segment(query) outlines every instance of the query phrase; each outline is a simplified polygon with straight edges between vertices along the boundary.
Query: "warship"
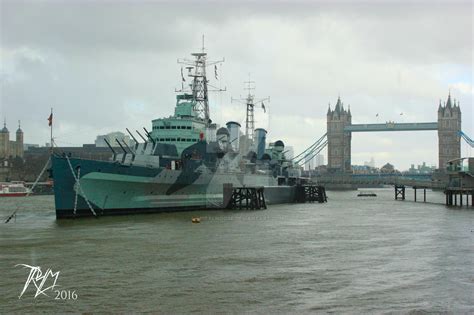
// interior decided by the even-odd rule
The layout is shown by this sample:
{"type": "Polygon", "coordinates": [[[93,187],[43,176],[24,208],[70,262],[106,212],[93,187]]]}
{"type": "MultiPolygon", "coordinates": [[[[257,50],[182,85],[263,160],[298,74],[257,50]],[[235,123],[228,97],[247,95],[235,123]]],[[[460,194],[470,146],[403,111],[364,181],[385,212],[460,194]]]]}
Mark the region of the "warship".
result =
{"type": "Polygon", "coordinates": [[[127,131],[136,143],[130,146],[116,139],[117,147],[106,141],[111,151],[111,157],[109,161],[76,158],[65,152],[52,151],[50,175],[54,181],[54,188],[56,215],[57,219],[74,217],[181,211],[196,209],[221,209],[225,207],[224,187],[263,187],[266,204],[293,202],[295,193],[294,186],[302,181],[300,168],[285,157],[285,145],[281,140],[266,144],[267,130],[259,128],[254,129],[253,111],[256,106],[264,107],[263,100],[257,101],[250,91],[245,100],[247,108],[246,130],[244,135],[240,130],[240,123],[231,121],[220,129],[210,118],[209,112],[207,67],[214,66],[215,76],[217,80],[217,65],[223,61],[209,61],[204,50],[191,54],[193,59],[178,59],[179,63],[186,65],[187,75],[190,84],[185,88],[186,79],[181,68],[182,88],[177,92],[174,115],[153,120],[150,133],[145,127],[143,136],[137,129],[135,136],[127,127],[127,131]]]}

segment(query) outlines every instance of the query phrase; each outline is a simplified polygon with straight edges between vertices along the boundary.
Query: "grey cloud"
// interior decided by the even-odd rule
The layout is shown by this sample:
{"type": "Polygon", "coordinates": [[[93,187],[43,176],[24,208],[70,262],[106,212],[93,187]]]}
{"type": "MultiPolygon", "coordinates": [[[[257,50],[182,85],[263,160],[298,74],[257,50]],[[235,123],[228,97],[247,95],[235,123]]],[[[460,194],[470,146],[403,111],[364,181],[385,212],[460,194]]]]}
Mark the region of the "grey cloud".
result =
{"type": "MultiPolygon", "coordinates": [[[[2,59],[0,116],[6,115],[11,126],[17,119],[23,119],[26,141],[41,143],[49,137],[44,123],[51,105],[57,114],[57,137],[72,143],[91,143],[97,133],[149,125],[151,119],[172,114],[174,101],[174,88],[179,86],[179,66],[175,61],[200,48],[202,33],[206,34],[206,46],[211,58],[226,57],[218,85],[227,86],[227,93],[212,96],[211,113],[215,118],[224,117],[217,111],[229,105],[231,96],[243,94],[243,83],[250,73],[257,82],[257,95],[264,97],[270,95],[272,100],[268,105],[271,113],[270,137],[295,142],[296,152],[324,133],[325,124],[304,125],[304,117],[324,121],[328,102],[334,103],[339,93],[351,107],[355,122],[374,122],[375,113],[380,113],[380,121],[397,119],[436,120],[438,98],[446,99],[449,87],[462,104],[465,130],[472,135],[472,79],[449,74],[456,80],[444,78],[453,66],[472,74],[472,4],[460,2],[387,2],[382,4],[374,1],[343,2],[202,2],[198,4],[185,2],[165,2],[45,1],[41,2],[1,1],[0,55],[2,59]],[[456,83],[466,84],[468,92],[456,89],[456,83]],[[280,123],[290,115],[295,126],[280,123]],[[402,110],[407,118],[398,115],[402,110]]],[[[368,152],[391,152],[395,166],[409,167],[407,160],[385,141],[372,147],[368,141],[355,140],[355,161],[368,152]]],[[[435,158],[437,149],[428,136],[426,144],[413,139],[408,139],[408,145],[421,145],[420,152],[432,151],[435,158]]],[[[409,158],[419,164],[425,157],[421,152],[409,158]]],[[[399,145],[394,135],[379,135],[399,145]]]]}

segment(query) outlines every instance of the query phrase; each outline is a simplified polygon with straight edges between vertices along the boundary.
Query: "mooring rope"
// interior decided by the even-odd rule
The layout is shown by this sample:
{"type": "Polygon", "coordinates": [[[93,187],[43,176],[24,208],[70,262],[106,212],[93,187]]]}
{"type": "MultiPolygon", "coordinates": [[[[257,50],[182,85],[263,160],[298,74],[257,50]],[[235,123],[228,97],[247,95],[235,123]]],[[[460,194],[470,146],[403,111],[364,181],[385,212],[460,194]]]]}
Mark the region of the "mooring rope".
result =
{"type": "MultiPolygon", "coordinates": [[[[67,154],[66,153],[66,158],[72,174],[76,182],[77,187],[80,191],[82,194],[83,199],[85,200],[89,208],[95,217],[97,217],[97,215],[89,201],[86,196],[80,184],[79,178],[77,177],[74,171],[71,163],[67,154]]],[[[76,199],[77,197],[77,189],[76,191],[76,199]]],[[[80,174],[80,172],[77,173],[80,174]]],[[[76,206],[75,207],[76,209],[76,206]]],[[[74,212],[75,214],[75,211],[74,212]]]]}
{"type": "MultiPolygon", "coordinates": [[[[38,176],[30,189],[27,193],[26,196],[28,196],[31,194],[38,183],[40,179],[46,170],[49,163],[51,159],[51,157],[49,157],[43,168],[38,176]]],[[[17,206],[17,208],[12,214],[7,217],[4,223],[9,223],[13,217],[14,218],[16,223],[16,213],[17,213],[19,209],[17,206]]]]}
{"type": "MultiPolygon", "coordinates": [[[[78,193],[78,189],[76,189],[75,196],[74,206],[73,213],[75,217],[77,209],[78,193]]],[[[81,168],[79,166],[78,171],[77,178],[80,179],[80,172],[81,168]]]]}
{"type": "Polygon", "coordinates": [[[36,179],[30,190],[27,194],[28,197],[31,194],[38,183],[40,179],[46,170],[51,160],[51,157],[49,157],[47,161],[39,175],[36,179]]]}

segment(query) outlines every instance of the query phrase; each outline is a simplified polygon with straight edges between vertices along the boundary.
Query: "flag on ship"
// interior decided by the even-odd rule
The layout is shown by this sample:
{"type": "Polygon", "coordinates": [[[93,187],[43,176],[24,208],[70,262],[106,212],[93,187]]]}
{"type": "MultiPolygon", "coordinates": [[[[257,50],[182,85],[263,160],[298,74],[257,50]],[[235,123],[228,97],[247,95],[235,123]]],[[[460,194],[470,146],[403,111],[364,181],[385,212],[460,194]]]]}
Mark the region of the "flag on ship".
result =
{"type": "Polygon", "coordinates": [[[48,126],[52,126],[53,118],[53,113],[51,113],[48,119],[48,126]]]}

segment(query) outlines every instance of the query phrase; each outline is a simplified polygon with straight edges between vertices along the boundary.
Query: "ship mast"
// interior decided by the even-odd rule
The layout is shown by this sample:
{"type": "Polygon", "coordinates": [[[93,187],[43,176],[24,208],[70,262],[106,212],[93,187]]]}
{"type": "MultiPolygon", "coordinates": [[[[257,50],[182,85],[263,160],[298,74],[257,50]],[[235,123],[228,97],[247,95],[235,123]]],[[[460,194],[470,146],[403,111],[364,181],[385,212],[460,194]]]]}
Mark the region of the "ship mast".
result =
{"type": "Polygon", "coordinates": [[[232,103],[234,101],[242,103],[246,105],[246,128],[245,133],[247,145],[245,149],[246,151],[253,145],[254,141],[255,122],[254,115],[254,109],[256,105],[261,105],[262,109],[266,111],[264,103],[266,101],[270,101],[269,97],[262,99],[255,100],[255,96],[252,92],[255,88],[255,81],[250,81],[250,73],[249,75],[249,80],[244,82],[246,85],[245,90],[249,91],[248,92],[247,97],[238,99],[231,98],[232,103]]]}
{"type": "MultiPolygon", "coordinates": [[[[216,61],[211,61],[207,60],[207,53],[205,52],[204,41],[204,36],[203,34],[201,52],[191,53],[195,60],[183,59],[178,59],[178,63],[185,65],[188,71],[187,76],[193,79],[189,87],[190,88],[185,90],[183,85],[181,90],[177,90],[176,92],[186,92],[187,91],[191,93],[194,105],[194,109],[197,114],[198,118],[202,119],[205,122],[206,128],[211,122],[209,110],[208,91],[225,91],[226,89],[217,88],[209,84],[206,74],[206,67],[214,65],[215,69],[215,74],[216,80],[218,79],[217,74],[217,64],[220,64],[225,61],[224,59],[216,61]],[[207,89],[209,86],[213,88],[212,90],[207,89]]],[[[182,81],[185,82],[185,79],[182,73],[182,81]]]]}

